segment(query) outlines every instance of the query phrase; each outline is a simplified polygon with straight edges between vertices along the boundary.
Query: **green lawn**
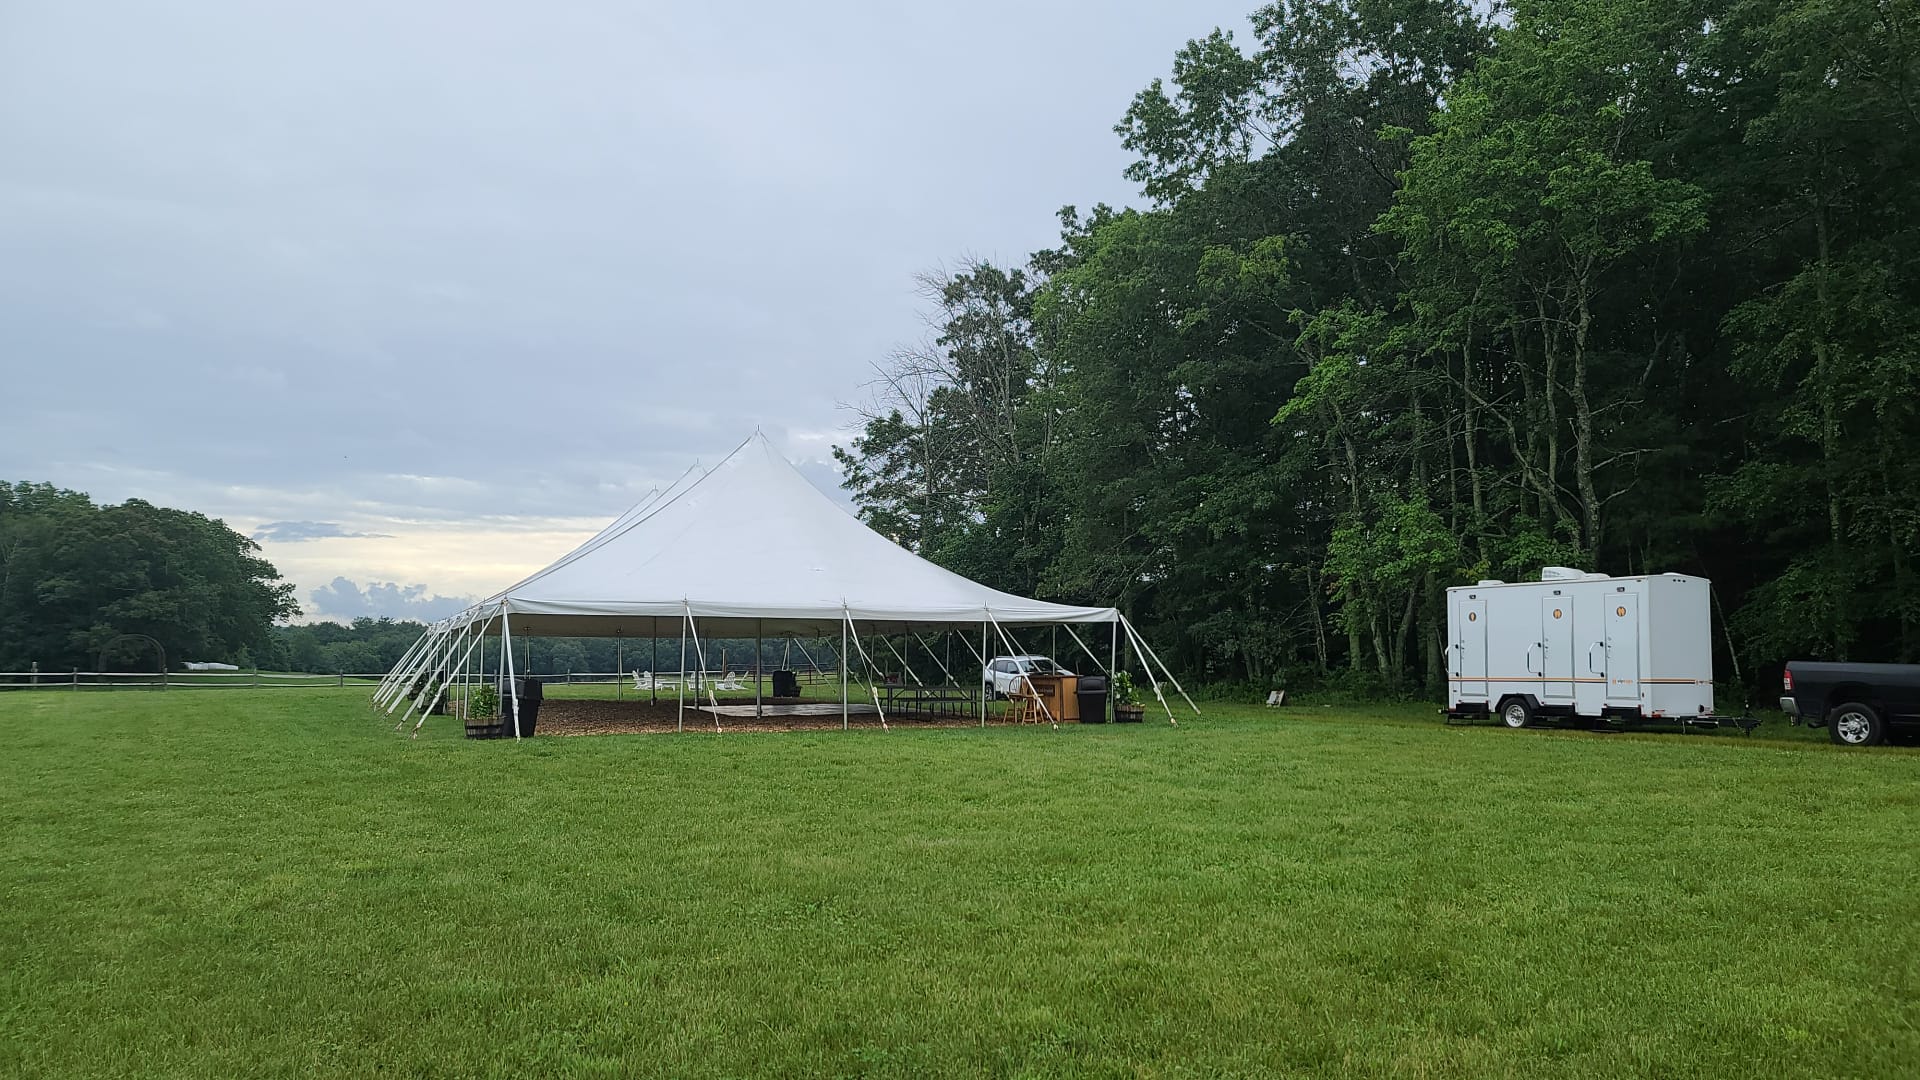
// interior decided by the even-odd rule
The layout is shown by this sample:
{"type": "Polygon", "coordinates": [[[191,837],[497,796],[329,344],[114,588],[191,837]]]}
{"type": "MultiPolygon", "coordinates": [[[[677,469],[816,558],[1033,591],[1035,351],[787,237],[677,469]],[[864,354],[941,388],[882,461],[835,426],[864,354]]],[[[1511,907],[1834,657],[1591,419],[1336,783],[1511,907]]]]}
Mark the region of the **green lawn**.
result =
{"type": "Polygon", "coordinates": [[[637,736],[469,743],[444,716],[409,743],[366,709],[361,689],[0,694],[0,1075],[881,1075],[1899,1076],[1920,1073],[1920,753],[1840,751],[1811,738],[1633,736],[1447,728],[1424,709],[1228,709],[1184,725],[750,735],[637,736]]]}

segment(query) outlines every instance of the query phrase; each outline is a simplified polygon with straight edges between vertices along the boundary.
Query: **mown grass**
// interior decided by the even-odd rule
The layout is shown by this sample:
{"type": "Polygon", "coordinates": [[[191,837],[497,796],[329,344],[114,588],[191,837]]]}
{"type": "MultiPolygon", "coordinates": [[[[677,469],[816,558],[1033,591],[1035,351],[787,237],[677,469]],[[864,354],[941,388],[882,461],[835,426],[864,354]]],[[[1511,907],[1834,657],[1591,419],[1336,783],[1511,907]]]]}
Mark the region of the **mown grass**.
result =
{"type": "Polygon", "coordinates": [[[0,1075],[924,1075],[1897,1076],[1920,1070],[1919,755],[1902,749],[1853,754],[1810,741],[1449,729],[1421,710],[1214,708],[1202,722],[1106,727],[465,741],[439,716],[418,743],[395,737],[354,689],[0,696],[0,1075]]]}

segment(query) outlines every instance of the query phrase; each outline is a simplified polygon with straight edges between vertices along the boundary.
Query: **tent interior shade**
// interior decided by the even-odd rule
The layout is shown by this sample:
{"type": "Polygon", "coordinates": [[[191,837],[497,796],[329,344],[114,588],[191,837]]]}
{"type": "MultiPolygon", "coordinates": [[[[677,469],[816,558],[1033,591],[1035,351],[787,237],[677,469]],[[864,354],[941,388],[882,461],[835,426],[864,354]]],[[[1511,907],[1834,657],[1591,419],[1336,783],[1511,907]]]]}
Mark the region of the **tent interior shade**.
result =
{"type": "Polygon", "coordinates": [[[757,432],[712,470],[683,480],[632,509],[578,548],[453,620],[459,624],[490,623],[506,614],[515,636],[677,637],[681,618],[697,619],[702,635],[830,634],[850,620],[869,632],[895,632],[991,621],[1007,627],[1070,623],[1110,623],[1119,617],[1113,608],[1054,604],[995,590],[937,566],[870,529],[820,492],[757,432]]]}

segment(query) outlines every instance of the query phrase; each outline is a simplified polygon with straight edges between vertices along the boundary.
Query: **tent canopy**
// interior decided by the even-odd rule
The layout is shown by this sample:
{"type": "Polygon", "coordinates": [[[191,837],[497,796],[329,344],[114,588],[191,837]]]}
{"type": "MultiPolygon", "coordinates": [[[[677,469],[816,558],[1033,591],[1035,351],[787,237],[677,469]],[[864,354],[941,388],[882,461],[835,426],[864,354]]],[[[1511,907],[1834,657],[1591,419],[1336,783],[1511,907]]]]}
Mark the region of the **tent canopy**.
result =
{"type": "Polygon", "coordinates": [[[636,506],[577,549],[463,614],[457,623],[491,623],[505,613],[515,636],[678,637],[681,619],[692,616],[705,634],[832,633],[849,620],[872,629],[901,629],[995,622],[1003,626],[1116,622],[1116,609],[1048,603],[991,589],[927,561],[872,530],[818,490],[757,432],[712,470],[683,480],[636,506]]]}

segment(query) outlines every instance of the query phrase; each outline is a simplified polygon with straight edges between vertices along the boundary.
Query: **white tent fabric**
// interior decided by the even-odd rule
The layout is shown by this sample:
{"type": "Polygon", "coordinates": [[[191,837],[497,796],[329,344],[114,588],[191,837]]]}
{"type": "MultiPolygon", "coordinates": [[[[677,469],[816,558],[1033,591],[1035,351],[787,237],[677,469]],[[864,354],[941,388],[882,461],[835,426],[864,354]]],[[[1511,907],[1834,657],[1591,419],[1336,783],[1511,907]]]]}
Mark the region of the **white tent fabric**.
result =
{"type": "MultiPolygon", "coordinates": [[[[838,634],[860,648],[857,634],[909,633],[932,627],[978,626],[984,650],[1020,651],[1008,627],[1111,623],[1113,651],[1125,633],[1163,705],[1153,667],[1179,686],[1116,608],[1053,604],[994,590],[929,562],[875,532],[814,487],[757,432],[717,466],[704,474],[692,469],[675,484],[632,508],[580,547],[498,594],[430,627],[375,691],[374,702],[391,712],[408,702],[401,724],[418,708],[422,722],[453,684],[478,672],[467,665],[488,633],[502,636],[498,677],[513,680],[512,638],[527,635],[653,639],[690,635],[697,649],[701,635],[838,634]]],[[[842,656],[843,725],[846,719],[846,673],[842,656]]]]}
{"type": "Polygon", "coordinates": [[[716,635],[758,629],[770,632],[824,632],[848,619],[875,629],[993,621],[1003,625],[1115,622],[1115,609],[1054,604],[994,590],[929,562],[871,530],[814,487],[757,432],[716,467],[634,508],[580,548],[474,608],[471,620],[510,614],[514,634],[585,636],[652,636],[656,619],[675,620],[690,615],[716,635]]]}

